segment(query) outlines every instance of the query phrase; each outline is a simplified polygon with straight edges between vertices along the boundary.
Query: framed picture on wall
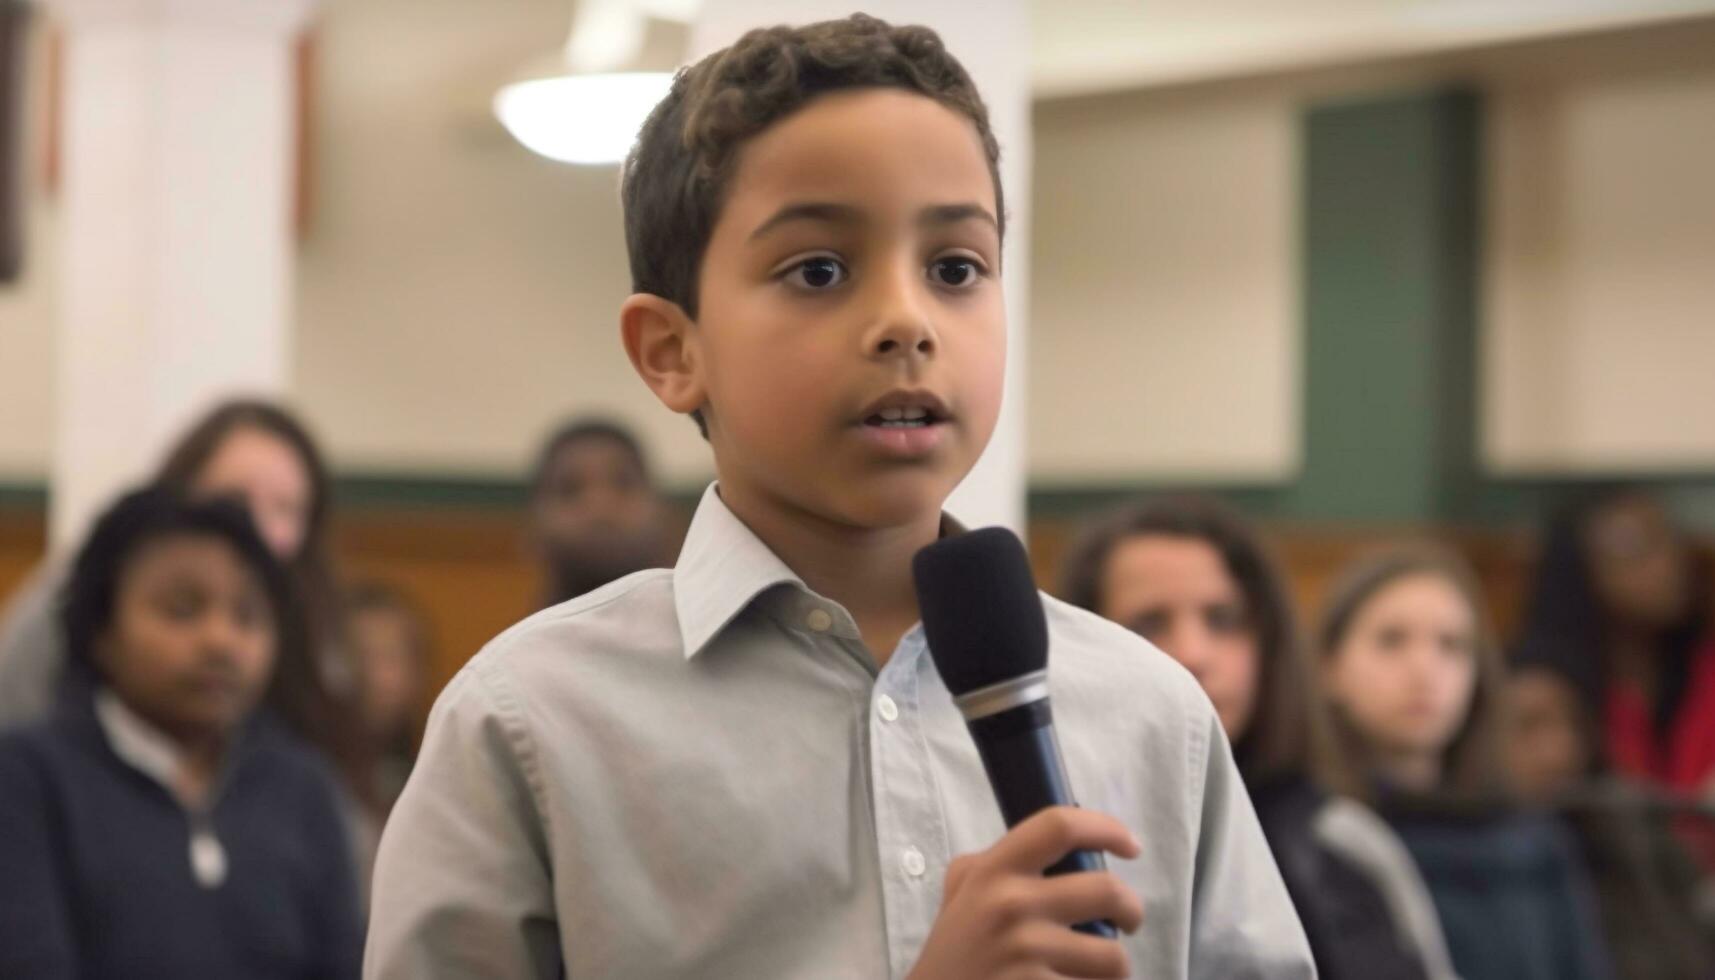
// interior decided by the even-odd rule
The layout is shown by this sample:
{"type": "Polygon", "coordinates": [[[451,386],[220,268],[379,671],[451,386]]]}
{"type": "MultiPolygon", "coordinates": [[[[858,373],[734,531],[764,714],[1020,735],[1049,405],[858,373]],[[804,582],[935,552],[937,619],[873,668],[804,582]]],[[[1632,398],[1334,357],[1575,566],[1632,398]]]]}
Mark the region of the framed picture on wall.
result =
{"type": "Polygon", "coordinates": [[[25,66],[25,31],[29,10],[23,0],[0,0],[0,283],[10,282],[20,274],[24,252],[23,189],[22,173],[25,66]]]}

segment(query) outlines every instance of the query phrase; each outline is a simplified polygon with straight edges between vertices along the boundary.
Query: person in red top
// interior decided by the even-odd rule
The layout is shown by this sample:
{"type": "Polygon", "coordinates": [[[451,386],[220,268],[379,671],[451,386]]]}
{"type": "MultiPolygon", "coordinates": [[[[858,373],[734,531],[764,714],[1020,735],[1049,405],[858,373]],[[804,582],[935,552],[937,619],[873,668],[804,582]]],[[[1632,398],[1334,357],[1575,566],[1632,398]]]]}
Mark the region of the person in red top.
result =
{"type": "Polygon", "coordinates": [[[1517,656],[1520,665],[1553,671],[1573,686],[1599,733],[1601,763],[1609,771],[1685,798],[1715,795],[1715,632],[1711,631],[1710,572],[1659,502],[1641,489],[1609,490],[1567,510],[1549,527],[1517,656]]]}

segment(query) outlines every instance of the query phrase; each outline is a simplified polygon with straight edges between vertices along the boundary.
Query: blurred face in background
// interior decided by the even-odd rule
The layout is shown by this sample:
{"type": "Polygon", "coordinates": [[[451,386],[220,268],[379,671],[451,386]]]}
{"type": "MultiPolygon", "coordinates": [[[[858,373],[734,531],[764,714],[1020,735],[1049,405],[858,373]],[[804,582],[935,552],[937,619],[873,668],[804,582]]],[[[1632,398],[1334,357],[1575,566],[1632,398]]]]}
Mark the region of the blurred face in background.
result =
{"type": "Polygon", "coordinates": [[[1139,633],[1188,668],[1212,700],[1230,742],[1242,738],[1254,713],[1259,672],[1259,649],[1243,593],[1216,547],[1198,538],[1149,534],[1127,538],[1115,546],[1104,567],[1101,587],[1102,615],[1139,633]]]}
{"type": "Polygon", "coordinates": [[[1572,685],[1553,672],[1538,668],[1523,670],[1513,676],[1508,687],[1511,727],[1506,742],[1508,767],[1516,787],[1528,801],[1548,803],[1579,785],[1591,764],[1584,717],[1572,685]]]}
{"type": "Polygon", "coordinates": [[[1324,679],[1330,698],[1360,735],[1382,754],[1401,756],[1439,755],[1454,741],[1467,716],[1477,678],[1477,618],[1457,586],[1437,574],[1407,574],[1379,588],[1356,610],[1339,644],[1326,661],[1324,679]]]}
{"type": "Polygon", "coordinates": [[[554,582],[555,602],[568,599],[631,573],[667,561],[663,506],[636,454],[620,441],[594,434],[568,442],[554,453],[536,490],[532,508],[533,537],[554,582]]]}
{"type": "Polygon", "coordinates": [[[1622,627],[1652,631],[1673,627],[1685,614],[1691,599],[1687,549],[1662,507],[1646,496],[1622,497],[1595,512],[1585,526],[1584,548],[1597,597],[1609,617],[1622,627]]]}
{"type": "Polygon", "coordinates": [[[291,562],[303,549],[309,529],[314,493],[311,478],[300,456],[290,443],[266,431],[250,427],[238,427],[226,436],[195,481],[195,492],[209,496],[231,496],[245,502],[263,540],[281,562],[291,562]]]}
{"type": "Polygon", "coordinates": [[[409,609],[390,605],[373,605],[354,612],[349,623],[349,640],[359,673],[365,727],[379,740],[392,740],[411,730],[426,681],[426,656],[423,627],[409,609]]]}
{"type": "Polygon", "coordinates": [[[261,581],[231,546],[213,536],[175,535],[144,544],[130,559],[120,578],[111,625],[97,640],[94,653],[104,679],[126,705],[160,729],[184,742],[224,737],[257,705],[273,670],[277,641],[274,614],[261,581]]]}

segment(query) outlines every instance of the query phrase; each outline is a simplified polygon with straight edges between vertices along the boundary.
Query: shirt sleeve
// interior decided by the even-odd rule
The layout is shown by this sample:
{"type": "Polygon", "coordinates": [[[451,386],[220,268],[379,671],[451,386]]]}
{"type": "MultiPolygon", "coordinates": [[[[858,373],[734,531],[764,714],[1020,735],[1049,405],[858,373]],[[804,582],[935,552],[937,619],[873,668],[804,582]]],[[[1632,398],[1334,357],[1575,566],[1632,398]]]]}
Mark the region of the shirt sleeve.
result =
{"type": "Polygon", "coordinates": [[[555,978],[563,975],[534,748],[515,692],[502,680],[472,664],[465,669],[442,696],[434,710],[417,764],[384,832],[377,860],[364,974],[366,980],[451,980],[467,978],[555,978]]]}
{"type": "Polygon", "coordinates": [[[53,830],[51,803],[42,771],[31,759],[27,744],[17,738],[0,740],[0,870],[0,952],[0,977],[28,977],[40,980],[74,980],[78,973],[76,946],[71,924],[69,898],[61,857],[65,853],[53,830]]]}
{"type": "Polygon", "coordinates": [[[1317,975],[1305,935],[1238,773],[1219,721],[1211,707],[1193,714],[1191,785],[1202,784],[1201,812],[1193,822],[1200,828],[1194,867],[1188,976],[1196,980],[1309,980],[1317,975]]]}

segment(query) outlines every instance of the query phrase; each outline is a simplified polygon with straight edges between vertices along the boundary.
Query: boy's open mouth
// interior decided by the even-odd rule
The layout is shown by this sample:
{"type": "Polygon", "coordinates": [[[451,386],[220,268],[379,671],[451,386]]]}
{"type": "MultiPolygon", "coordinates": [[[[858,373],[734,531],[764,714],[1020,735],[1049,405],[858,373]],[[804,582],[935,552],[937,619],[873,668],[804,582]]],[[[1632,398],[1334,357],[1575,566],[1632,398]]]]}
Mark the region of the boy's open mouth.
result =
{"type": "Polygon", "coordinates": [[[929,391],[897,391],[877,400],[865,409],[861,416],[863,424],[867,427],[882,429],[919,429],[931,427],[950,420],[951,414],[939,397],[929,391]]]}
{"type": "Polygon", "coordinates": [[[913,408],[890,408],[871,415],[863,421],[865,425],[882,428],[923,428],[941,421],[931,410],[920,407],[913,408]]]}

